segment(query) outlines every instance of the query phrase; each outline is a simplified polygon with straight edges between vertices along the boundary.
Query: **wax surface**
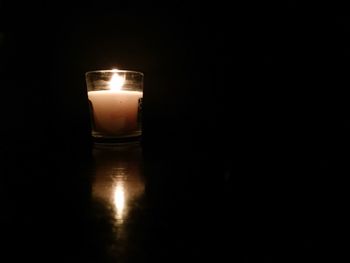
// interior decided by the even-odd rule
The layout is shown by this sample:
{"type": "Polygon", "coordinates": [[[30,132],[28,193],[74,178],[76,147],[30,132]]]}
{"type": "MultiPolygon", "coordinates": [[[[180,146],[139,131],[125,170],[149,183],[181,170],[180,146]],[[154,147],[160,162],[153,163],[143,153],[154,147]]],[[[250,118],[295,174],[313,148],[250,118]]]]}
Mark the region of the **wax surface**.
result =
{"type": "Polygon", "coordinates": [[[88,97],[92,104],[94,123],[94,130],[103,134],[112,136],[115,135],[121,135],[131,133],[136,131],[139,129],[138,124],[138,115],[139,99],[142,98],[142,92],[136,91],[127,91],[103,90],[101,91],[92,91],[88,92],[88,97]]]}

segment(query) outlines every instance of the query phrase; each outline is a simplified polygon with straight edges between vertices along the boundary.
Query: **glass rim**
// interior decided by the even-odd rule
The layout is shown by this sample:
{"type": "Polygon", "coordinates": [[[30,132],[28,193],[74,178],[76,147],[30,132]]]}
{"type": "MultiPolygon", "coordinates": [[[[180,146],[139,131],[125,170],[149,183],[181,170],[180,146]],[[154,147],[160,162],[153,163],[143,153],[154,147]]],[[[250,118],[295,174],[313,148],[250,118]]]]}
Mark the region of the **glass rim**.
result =
{"type": "Polygon", "coordinates": [[[139,71],[129,70],[109,69],[111,70],[94,70],[85,72],[86,77],[88,74],[97,73],[131,73],[138,74],[144,76],[144,73],[139,71]]]}

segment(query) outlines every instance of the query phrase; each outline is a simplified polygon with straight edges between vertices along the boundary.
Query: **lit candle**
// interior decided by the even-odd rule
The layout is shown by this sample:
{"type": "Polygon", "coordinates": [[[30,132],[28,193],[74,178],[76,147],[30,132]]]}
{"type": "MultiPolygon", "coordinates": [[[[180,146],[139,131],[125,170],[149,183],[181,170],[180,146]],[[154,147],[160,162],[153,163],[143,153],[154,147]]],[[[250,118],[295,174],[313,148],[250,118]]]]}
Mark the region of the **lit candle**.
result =
{"type": "Polygon", "coordinates": [[[108,82],[104,84],[104,89],[88,91],[88,97],[91,103],[92,110],[93,126],[94,132],[102,134],[105,136],[126,136],[134,134],[140,131],[139,123],[141,102],[143,95],[143,91],[133,90],[125,90],[123,89],[125,82],[125,75],[121,74],[116,70],[108,82]],[[106,85],[108,89],[105,89],[106,85]]]}

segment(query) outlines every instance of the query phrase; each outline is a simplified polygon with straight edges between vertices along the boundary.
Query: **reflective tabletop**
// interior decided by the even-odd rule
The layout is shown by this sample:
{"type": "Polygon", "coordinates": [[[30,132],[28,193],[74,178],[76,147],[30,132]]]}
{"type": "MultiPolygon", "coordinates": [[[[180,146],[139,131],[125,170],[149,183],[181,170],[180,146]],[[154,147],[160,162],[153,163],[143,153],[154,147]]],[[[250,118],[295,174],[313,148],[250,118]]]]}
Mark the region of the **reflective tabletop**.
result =
{"type": "Polygon", "coordinates": [[[255,161],[256,169],[248,168],[242,158],[236,156],[231,162],[220,152],[208,154],[186,146],[169,146],[149,149],[138,144],[111,148],[94,148],[89,156],[83,158],[71,152],[23,152],[2,156],[6,164],[1,179],[1,238],[1,262],[17,262],[29,259],[38,262],[200,262],[204,260],[242,262],[290,262],[294,260],[301,262],[312,262],[316,255],[319,222],[313,213],[318,207],[317,202],[310,206],[312,199],[302,192],[303,188],[285,178],[273,176],[274,171],[268,176],[261,176],[270,167],[255,161]]]}

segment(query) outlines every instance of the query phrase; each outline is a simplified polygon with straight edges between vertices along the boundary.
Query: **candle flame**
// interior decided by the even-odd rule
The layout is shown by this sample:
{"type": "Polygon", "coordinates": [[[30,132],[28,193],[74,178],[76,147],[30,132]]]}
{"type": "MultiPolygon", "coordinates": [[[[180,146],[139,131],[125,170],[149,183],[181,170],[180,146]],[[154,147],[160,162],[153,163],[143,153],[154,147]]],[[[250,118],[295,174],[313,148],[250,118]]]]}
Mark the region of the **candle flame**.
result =
{"type": "Polygon", "coordinates": [[[109,82],[109,86],[111,90],[121,90],[123,85],[124,85],[125,79],[126,78],[116,73],[114,73],[109,82]]]}

